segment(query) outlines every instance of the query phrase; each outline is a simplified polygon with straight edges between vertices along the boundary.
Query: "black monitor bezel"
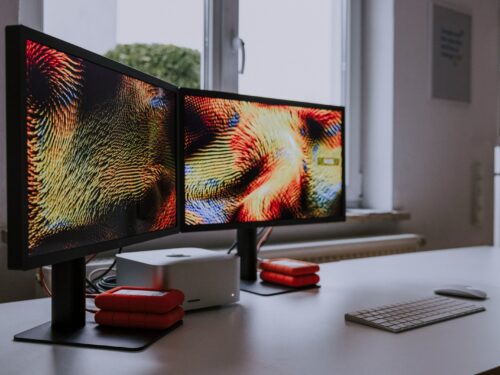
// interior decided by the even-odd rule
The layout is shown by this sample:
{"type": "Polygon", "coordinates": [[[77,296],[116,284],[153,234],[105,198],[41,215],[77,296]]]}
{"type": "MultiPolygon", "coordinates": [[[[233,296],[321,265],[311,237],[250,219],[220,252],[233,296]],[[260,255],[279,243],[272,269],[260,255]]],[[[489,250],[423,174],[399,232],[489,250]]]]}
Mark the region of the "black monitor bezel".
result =
{"type": "MultiPolygon", "coordinates": [[[[8,236],[8,268],[26,270],[49,264],[59,263],[92,254],[110,250],[180,232],[179,212],[176,213],[176,224],[173,228],[121,238],[73,248],[38,254],[29,254],[27,239],[28,222],[27,185],[27,135],[24,127],[18,125],[24,123],[26,118],[26,95],[25,74],[26,40],[32,40],[65,53],[70,54],[119,73],[141,80],[174,93],[176,99],[175,108],[178,109],[178,87],[154,77],[59,39],[21,25],[14,25],[5,27],[6,55],[7,113],[7,204],[8,236]]],[[[174,155],[178,156],[178,130],[173,132],[175,138],[173,143],[174,155]]],[[[179,164],[177,160],[175,164],[176,186],[178,190],[179,164]]],[[[178,118],[176,109],[174,124],[178,128],[178,118]]],[[[178,200],[179,194],[177,189],[176,200],[178,200]]]]}
{"type": "Polygon", "coordinates": [[[346,220],[345,148],[345,107],[341,106],[330,105],[262,97],[217,91],[196,89],[179,88],[179,109],[178,113],[179,123],[178,129],[179,133],[177,138],[180,142],[178,149],[178,159],[180,163],[178,181],[179,179],[179,206],[178,210],[180,217],[179,222],[181,232],[191,232],[234,229],[255,228],[260,227],[311,224],[335,222],[341,222],[346,220]],[[334,216],[320,218],[298,219],[279,220],[252,222],[187,225],[185,222],[185,197],[184,146],[185,138],[183,117],[184,113],[184,99],[186,95],[237,100],[255,102],[274,105],[285,105],[341,111],[342,127],[342,214],[334,216]]]}

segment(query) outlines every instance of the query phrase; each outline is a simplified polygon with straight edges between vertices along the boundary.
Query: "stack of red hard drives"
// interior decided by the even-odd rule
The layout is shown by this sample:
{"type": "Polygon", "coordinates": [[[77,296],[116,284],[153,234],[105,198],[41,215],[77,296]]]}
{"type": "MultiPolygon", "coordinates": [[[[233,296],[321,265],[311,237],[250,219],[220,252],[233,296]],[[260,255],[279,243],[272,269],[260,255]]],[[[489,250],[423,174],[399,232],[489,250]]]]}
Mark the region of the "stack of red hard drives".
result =
{"type": "Polygon", "coordinates": [[[315,285],[319,282],[320,278],[317,274],[319,270],[319,265],[314,263],[291,259],[283,258],[276,258],[263,261],[259,264],[262,270],[260,274],[261,279],[267,282],[279,284],[294,287],[303,287],[315,285]]]}
{"type": "Polygon", "coordinates": [[[184,295],[181,291],[173,289],[169,290],[159,290],[126,286],[122,286],[110,290],[95,297],[95,304],[100,310],[95,313],[95,320],[99,325],[123,327],[149,329],[166,329],[181,321],[184,315],[184,311],[181,306],[184,300],[184,295]]]}

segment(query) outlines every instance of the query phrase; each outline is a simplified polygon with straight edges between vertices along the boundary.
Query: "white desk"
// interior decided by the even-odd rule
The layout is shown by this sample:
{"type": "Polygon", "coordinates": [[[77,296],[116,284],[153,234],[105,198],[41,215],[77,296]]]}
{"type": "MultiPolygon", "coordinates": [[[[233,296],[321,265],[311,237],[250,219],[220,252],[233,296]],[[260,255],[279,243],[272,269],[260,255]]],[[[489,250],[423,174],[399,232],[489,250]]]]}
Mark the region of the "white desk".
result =
{"type": "Polygon", "coordinates": [[[218,309],[190,313],[185,317],[184,324],[142,352],[125,352],[13,342],[12,335],[48,320],[50,315],[49,299],[0,304],[0,374],[74,375],[85,374],[138,374],[143,375],[164,374],[287,374],[471,374],[500,366],[500,248],[478,247],[353,260],[321,265],[321,289],[269,297],[261,297],[243,293],[239,304],[218,309]],[[488,311],[399,334],[395,334],[344,321],[344,312],[424,296],[431,296],[433,288],[450,283],[467,283],[486,290],[491,298],[483,303],[488,311]]]}

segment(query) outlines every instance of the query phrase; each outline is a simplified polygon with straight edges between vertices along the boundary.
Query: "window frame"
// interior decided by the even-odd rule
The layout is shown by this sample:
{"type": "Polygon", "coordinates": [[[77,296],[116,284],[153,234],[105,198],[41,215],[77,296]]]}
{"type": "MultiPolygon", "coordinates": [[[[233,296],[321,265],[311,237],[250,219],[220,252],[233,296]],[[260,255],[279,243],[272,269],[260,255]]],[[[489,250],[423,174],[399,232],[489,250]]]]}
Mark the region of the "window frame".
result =
{"type": "Polygon", "coordinates": [[[346,164],[347,207],[361,207],[363,201],[362,186],[363,170],[362,166],[363,134],[361,117],[362,97],[362,0],[343,0],[343,19],[344,24],[342,29],[345,34],[343,41],[343,77],[342,88],[345,100],[347,125],[346,144],[348,157],[346,164]]]}
{"type": "MultiPolygon", "coordinates": [[[[346,207],[360,207],[362,203],[362,160],[361,97],[361,0],[342,0],[342,58],[341,67],[342,71],[341,88],[343,104],[346,108],[346,156],[346,207]]],[[[233,92],[238,92],[239,40],[238,30],[239,18],[239,0],[205,0],[205,21],[204,66],[203,89],[233,92]]],[[[331,82],[332,86],[339,82],[331,82]]]]}
{"type": "Polygon", "coordinates": [[[205,0],[205,23],[204,28],[205,32],[204,45],[204,69],[203,88],[211,90],[225,91],[237,93],[238,89],[238,50],[235,46],[234,41],[238,36],[238,30],[239,0],[205,0]]]}

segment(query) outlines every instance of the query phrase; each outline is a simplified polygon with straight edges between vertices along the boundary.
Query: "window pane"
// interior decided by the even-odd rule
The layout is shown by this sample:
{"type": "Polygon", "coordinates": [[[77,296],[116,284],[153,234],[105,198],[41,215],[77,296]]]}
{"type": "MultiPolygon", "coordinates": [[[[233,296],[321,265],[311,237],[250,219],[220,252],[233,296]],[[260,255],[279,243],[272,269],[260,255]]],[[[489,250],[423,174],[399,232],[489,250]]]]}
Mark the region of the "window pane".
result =
{"type": "Polygon", "coordinates": [[[240,0],[239,15],[239,34],[245,43],[246,55],[245,70],[239,79],[239,93],[330,104],[340,104],[344,102],[342,95],[342,0],[240,0]]]}
{"type": "Polygon", "coordinates": [[[189,87],[200,87],[201,68],[204,34],[203,36],[204,0],[80,0],[44,0],[44,31],[50,34],[100,54],[104,55],[178,85],[189,87]]]}

